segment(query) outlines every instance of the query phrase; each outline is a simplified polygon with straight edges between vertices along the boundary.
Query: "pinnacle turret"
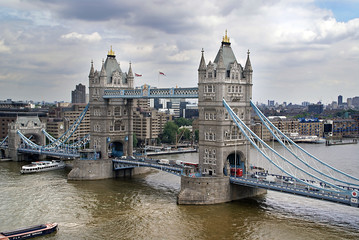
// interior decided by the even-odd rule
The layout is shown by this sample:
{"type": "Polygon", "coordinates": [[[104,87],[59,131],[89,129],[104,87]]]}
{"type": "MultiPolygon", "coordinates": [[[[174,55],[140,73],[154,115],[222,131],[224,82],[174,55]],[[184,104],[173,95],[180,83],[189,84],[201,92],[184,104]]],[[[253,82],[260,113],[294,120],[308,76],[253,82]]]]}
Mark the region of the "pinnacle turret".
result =
{"type": "Polygon", "coordinates": [[[225,69],[224,61],[223,56],[223,46],[222,46],[219,51],[219,57],[217,65],[217,69],[225,69]]]}
{"type": "Polygon", "coordinates": [[[94,73],[93,60],[91,60],[91,66],[90,70],[89,77],[94,77],[94,73]]]}
{"type": "Polygon", "coordinates": [[[104,60],[102,60],[102,66],[101,70],[100,77],[107,77],[106,71],[104,63],[104,60]]]}
{"type": "Polygon", "coordinates": [[[131,62],[129,64],[128,77],[132,77],[133,78],[134,77],[132,69],[131,62]]]}
{"type": "Polygon", "coordinates": [[[250,60],[249,56],[250,52],[249,49],[247,53],[247,58],[245,68],[244,70],[247,71],[253,71],[250,60]]]}
{"type": "Polygon", "coordinates": [[[129,88],[133,88],[134,84],[134,77],[132,69],[132,65],[130,61],[129,66],[129,68],[127,76],[127,81],[129,88]]]}
{"type": "Polygon", "coordinates": [[[206,65],[204,57],[204,51],[202,48],[202,54],[200,62],[199,69],[197,70],[206,70],[206,65]]]}

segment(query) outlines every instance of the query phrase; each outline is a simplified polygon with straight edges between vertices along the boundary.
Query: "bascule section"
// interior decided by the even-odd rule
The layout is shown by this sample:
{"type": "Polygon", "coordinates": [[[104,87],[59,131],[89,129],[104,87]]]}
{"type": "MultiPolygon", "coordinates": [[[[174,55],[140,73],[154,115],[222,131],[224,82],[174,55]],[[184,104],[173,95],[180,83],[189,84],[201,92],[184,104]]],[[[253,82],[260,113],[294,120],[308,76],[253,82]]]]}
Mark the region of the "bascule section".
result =
{"type": "Polygon", "coordinates": [[[105,98],[106,92],[123,91],[133,90],[134,82],[134,78],[130,62],[128,73],[122,71],[118,62],[117,63],[115,52],[111,49],[108,53],[106,60],[102,62],[102,66],[100,71],[95,70],[92,62],[89,75],[89,98],[91,123],[90,128],[91,142],[90,147],[96,151],[101,159],[107,159],[110,157],[120,157],[124,155],[132,155],[133,149],[132,143],[133,137],[132,117],[133,113],[133,99],[117,98],[105,98]]]}

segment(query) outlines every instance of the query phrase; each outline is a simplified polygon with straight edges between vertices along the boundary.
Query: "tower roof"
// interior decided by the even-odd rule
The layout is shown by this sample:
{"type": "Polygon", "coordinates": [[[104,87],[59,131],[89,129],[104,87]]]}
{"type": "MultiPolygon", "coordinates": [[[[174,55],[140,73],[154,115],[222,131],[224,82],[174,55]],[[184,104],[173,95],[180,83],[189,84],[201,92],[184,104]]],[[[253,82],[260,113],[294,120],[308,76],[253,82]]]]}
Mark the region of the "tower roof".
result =
{"type": "Polygon", "coordinates": [[[236,61],[236,58],[231,48],[229,39],[230,39],[227,35],[227,29],[220,48],[214,61],[215,64],[218,65],[220,58],[221,53],[220,53],[222,50],[222,55],[224,66],[227,69],[225,70],[229,70],[230,69],[230,65],[236,61]]]}
{"type": "Polygon", "coordinates": [[[113,72],[117,70],[121,75],[122,73],[119,63],[117,62],[115,54],[113,50],[111,45],[111,49],[108,53],[106,60],[104,64],[104,66],[106,73],[107,79],[107,83],[111,83],[111,78],[113,74],[113,72]]]}

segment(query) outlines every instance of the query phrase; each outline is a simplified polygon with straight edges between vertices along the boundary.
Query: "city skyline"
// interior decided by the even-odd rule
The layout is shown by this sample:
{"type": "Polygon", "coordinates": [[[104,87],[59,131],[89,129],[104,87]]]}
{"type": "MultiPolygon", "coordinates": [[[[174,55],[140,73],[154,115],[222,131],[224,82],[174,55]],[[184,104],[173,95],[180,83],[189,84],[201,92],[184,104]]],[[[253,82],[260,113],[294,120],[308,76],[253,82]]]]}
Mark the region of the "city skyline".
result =
{"type": "Polygon", "coordinates": [[[123,72],[127,72],[131,61],[133,72],[143,76],[135,78],[135,86],[146,84],[158,87],[197,87],[197,71],[203,47],[206,62],[213,61],[226,29],[238,62],[244,67],[247,52],[249,48],[253,71],[253,100],[264,103],[271,99],[280,102],[300,103],[304,101],[330,103],[337,100],[337,95],[343,95],[343,101],[359,95],[359,67],[359,47],[357,43],[359,36],[359,7],[356,1],[292,1],[288,2],[276,1],[227,1],[218,6],[212,0],[198,3],[178,1],[173,2],[161,1],[149,2],[133,1],[129,2],[108,0],[88,3],[81,1],[29,1],[7,0],[0,3],[1,28],[0,33],[0,95],[2,99],[45,101],[71,101],[71,90],[80,82],[88,87],[88,76],[92,59],[96,70],[100,70],[102,61],[112,46],[123,72]]]}

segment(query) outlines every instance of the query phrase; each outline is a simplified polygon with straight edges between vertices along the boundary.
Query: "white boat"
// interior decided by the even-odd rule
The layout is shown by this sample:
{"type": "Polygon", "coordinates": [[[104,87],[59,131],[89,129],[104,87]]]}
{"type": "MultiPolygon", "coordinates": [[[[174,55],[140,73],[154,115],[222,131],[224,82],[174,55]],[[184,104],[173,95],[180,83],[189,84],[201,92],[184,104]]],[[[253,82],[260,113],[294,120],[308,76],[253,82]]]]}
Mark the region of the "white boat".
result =
{"type": "Polygon", "coordinates": [[[30,173],[47,171],[64,168],[65,167],[65,163],[63,161],[59,160],[53,160],[51,161],[42,161],[32,162],[31,164],[22,166],[21,173],[30,173]]]}
{"type": "Polygon", "coordinates": [[[321,143],[325,143],[325,139],[317,136],[314,136],[300,135],[297,133],[290,133],[289,136],[289,138],[293,141],[297,143],[317,143],[317,144],[321,143]]]}

